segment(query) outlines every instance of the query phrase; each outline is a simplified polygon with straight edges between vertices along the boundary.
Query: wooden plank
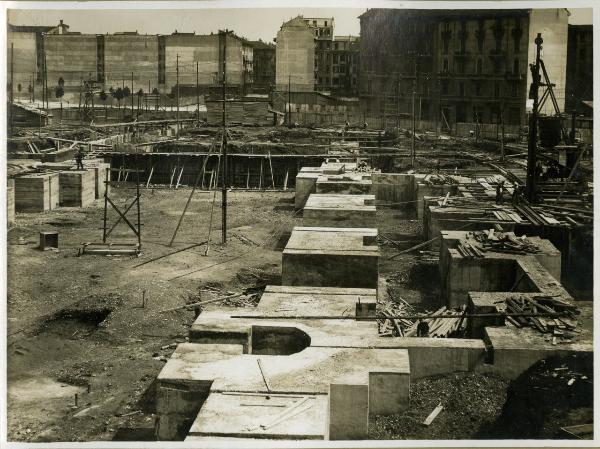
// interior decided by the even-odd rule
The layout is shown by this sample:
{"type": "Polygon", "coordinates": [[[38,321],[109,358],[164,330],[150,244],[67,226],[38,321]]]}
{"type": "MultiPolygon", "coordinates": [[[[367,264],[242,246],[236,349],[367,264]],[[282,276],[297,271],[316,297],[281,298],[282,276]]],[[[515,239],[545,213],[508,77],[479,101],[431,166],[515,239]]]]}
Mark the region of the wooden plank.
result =
{"type": "Polygon", "coordinates": [[[430,413],[430,414],[425,420],[422,425],[429,426],[443,409],[443,407],[441,403],[430,413]]]}

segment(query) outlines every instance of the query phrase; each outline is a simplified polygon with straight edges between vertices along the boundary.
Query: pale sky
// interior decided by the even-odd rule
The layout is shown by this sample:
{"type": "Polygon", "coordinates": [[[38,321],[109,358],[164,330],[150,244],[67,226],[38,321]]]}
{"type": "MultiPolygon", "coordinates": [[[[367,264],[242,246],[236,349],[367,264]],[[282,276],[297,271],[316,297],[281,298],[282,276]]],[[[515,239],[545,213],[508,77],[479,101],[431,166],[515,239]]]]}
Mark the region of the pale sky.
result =
{"type": "MultiPolygon", "coordinates": [[[[176,30],[183,32],[196,32],[196,34],[206,34],[227,28],[239,35],[252,40],[272,41],[283,22],[299,14],[309,17],[335,17],[335,35],[359,35],[360,29],[358,17],[366,9],[347,8],[249,8],[240,9],[136,10],[30,10],[8,10],[8,21],[15,25],[56,25],[61,18],[70,26],[70,30],[84,33],[101,34],[123,31],[137,31],[141,34],[170,34],[176,30]]],[[[571,9],[570,24],[592,24],[592,8],[585,9],[571,9]]]]}

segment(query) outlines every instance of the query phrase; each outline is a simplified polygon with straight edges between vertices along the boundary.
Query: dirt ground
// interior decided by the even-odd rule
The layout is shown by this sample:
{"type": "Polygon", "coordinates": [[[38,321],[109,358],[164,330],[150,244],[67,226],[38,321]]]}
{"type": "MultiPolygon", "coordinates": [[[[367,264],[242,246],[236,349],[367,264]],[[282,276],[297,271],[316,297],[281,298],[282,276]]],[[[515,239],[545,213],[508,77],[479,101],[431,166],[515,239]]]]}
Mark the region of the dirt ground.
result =
{"type": "MultiPolygon", "coordinates": [[[[103,202],[98,200],[88,208],[62,208],[43,214],[17,214],[17,225],[8,232],[8,440],[29,442],[151,439],[153,424],[152,383],[177,344],[186,341],[187,332],[194,319],[194,310],[160,311],[249,289],[254,292],[267,284],[280,284],[281,252],[294,225],[302,225],[302,218],[293,212],[293,192],[255,192],[233,191],[228,194],[228,244],[221,245],[221,193],[196,192],[172,248],[169,244],[190,190],[142,190],[142,253],[140,257],[124,256],[77,255],[83,242],[101,242],[103,202]],[[59,251],[37,250],[39,231],[59,231],[59,251]],[[210,248],[205,257],[207,239],[213,198],[214,206],[210,248]]],[[[419,242],[419,226],[410,213],[386,209],[377,212],[381,231],[392,239],[419,242]]],[[[381,275],[400,276],[398,272],[418,263],[412,256],[393,262],[386,258],[397,250],[394,246],[382,244],[381,275]]],[[[113,242],[135,242],[135,237],[122,222],[108,239],[113,242]]],[[[122,209],[132,202],[134,193],[132,189],[118,188],[111,195],[122,209]]],[[[403,297],[418,301],[425,285],[409,284],[398,286],[403,297]]],[[[207,309],[228,306],[221,303],[205,305],[207,309]]],[[[116,220],[117,214],[109,212],[109,225],[116,220]]]]}
{"type": "MultiPolygon", "coordinates": [[[[168,246],[190,190],[144,190],[142,194],[142,257],[86,255],[76,256],[83,242],[101,242],[102,201],[85,209],[63,208],[43,214],[17,214],[17,225],[8,232],[8,431],[10,441],[59,441],[110,440],[120,428],[153,426],[153,417],[144,394],[178,342],[184,342],[194,317],[193,310],[159,312],[191,302],[214,298],[248,288],[280,283],[281,241],[301,219],[293,214],[293,193],[229,192],[228,243],[221,246],[220,192],[216,195],[211,242],[208,255],[204,256],[206,245],[192,246],[207,240],[213,192],[196,192],[173,246],[168,246]],[[39,231],[58,230],[60,250],[43,252],[37,248],[39,231]],[[142,308],[142,294],[147,300],[142,308]],[[200,292],[206,286],[212,290],[200,292]]],[[[109,239],[114,242],[134,241],[133,235],[122,222],[109,239]]],[[[112,191],[118,205],[124,208],[131,201],[133,192],[127,188],[112,191]]]]}

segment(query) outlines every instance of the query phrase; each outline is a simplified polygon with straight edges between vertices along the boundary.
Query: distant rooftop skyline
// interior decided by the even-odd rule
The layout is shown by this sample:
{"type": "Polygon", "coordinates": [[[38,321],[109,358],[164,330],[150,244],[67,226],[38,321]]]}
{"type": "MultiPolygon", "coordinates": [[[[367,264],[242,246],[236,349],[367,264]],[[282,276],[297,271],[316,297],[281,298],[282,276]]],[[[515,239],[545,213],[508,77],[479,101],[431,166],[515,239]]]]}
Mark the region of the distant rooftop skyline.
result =
{"type": "MultiPolygon", "coordinates": [[[[271,43],[282,23],[298,15],[306,17],[333,17],[335,21],[334,34],[339,36],[360,35],[360,27],[358,16],[367,10],[364,8],[247,8],[245,9],[199,9],[177,10],[33,10],[16,9],[8,10],[7,17],[10,24],[17,25],[57,25],[61,19],[71,27],[69,31],[94,34],[136,31],[141,34],[170,34],[176,31],[183,33],[209,34],[225,28],[232,30],[238,35],[253,40],[262,40],[271,43]]],[[[582,8],[570,10],[571,14],[569,24],[592,24],[592,8],[582,8]]]]}

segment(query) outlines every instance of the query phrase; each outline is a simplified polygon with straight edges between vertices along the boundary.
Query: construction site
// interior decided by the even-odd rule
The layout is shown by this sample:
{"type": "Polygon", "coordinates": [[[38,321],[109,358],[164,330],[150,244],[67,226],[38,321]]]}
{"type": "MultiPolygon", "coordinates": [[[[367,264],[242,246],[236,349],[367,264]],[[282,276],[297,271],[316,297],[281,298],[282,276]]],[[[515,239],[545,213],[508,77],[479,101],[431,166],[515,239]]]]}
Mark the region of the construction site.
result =
{"type": "MultiPolygon", "coordinates": [[[[259,95],[228,78],[238,68],[230,53],[238,37],[224,32],[213,35],[219,52],[217,76],[201,89],[198,65],[192,65],[186,83],[180,82],[180,54],[166,58],[167,72],[175,76],[173,92],[143,92],[136,97],[132,72],[130,95],[109,109],[97,101],[105,85],[89,76],[72,83],[74,99],[67,104],[47,86],[45,53],[42,59],[40,98],[16,99],[16,80],[10,82],[7,148],[7,340],[8,440],[14,442],[113,441],[183,441],[200,446],[315,440],[593,439],[593,138],[579,114],[566,114],[550,67],[544,64],[544,33],[533,33],[527,88],[526,124],[511,127],[505,122],[452,125],[440,102],[439,118],[428,126],[417,119],[414,88],[408,113],[398,104],[373,111],[358,100],[353,110],[324,106],[318,114],[306,113],[307,93],[288,78],[283,90],[259,95]]],[[[292,20],[295,31],[305,20],[292,20]]]]}

